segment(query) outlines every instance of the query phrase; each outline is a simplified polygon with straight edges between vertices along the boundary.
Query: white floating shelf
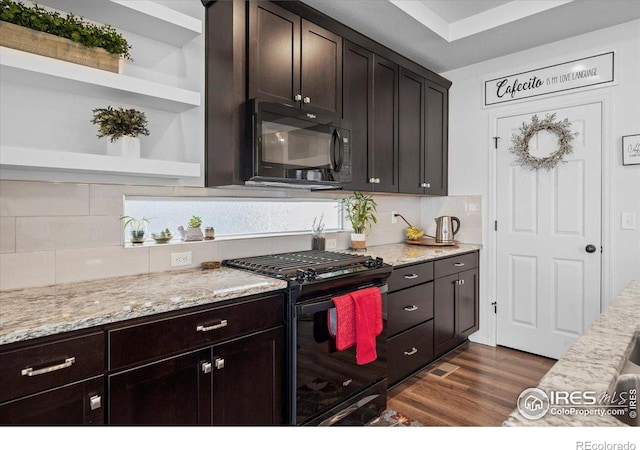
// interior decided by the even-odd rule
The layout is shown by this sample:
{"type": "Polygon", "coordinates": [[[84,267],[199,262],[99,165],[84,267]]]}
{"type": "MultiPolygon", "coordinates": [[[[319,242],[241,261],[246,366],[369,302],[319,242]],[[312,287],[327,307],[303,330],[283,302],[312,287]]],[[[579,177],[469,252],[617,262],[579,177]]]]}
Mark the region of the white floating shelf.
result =
{"type": "Polygon", "coordinates": [[[0,166],[4,168],[12,168],[74,171],[96,173],[168,178],[200,177],[200,164],[147,159],[125,158],[111,156],[43,150],[17,147],[1,146],[0,151],[0,166]]]}
{"type": "Polygon", "coordinates": [[[158,41],[181,47],[202,33],[203,26],[202,21],[193,17],[151,1],[143,0],[126,1],[116,0],[38,0],[38,4],[83,17],[87,19],[111,25],[115,28],[145,36],[158,41]]]}
{"type": "Polygon", "coordinates": [[[198,92],[93,68],[0,46],[0,67],[2,80],[25,84],[77,94],[102,97],[124,103],[150,107],[175,112],[181,112],[201,105],[201,96],[198,92]]]}

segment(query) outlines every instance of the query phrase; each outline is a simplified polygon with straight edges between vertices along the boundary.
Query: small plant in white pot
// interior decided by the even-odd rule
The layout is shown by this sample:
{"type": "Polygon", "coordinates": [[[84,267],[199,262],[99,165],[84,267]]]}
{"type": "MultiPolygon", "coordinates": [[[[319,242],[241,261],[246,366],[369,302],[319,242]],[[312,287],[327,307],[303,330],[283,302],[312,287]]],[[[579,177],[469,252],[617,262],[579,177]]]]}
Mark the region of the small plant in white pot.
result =
{"type": "Polygon", "coordinates": [[[149,218],[143,216],[141,219],[137,219],[131,216],[123,216],[119,219],[124,220],[123,227],[125,230],[129,227],[130,237],[130,242],[133,244],[140,244],[144,243],[147,230],[147,226],[150,222],[149,218]]]}
{"type": "Polygon", "coordinates": [[[200,241],[204,239],[203,233],[201,229],[202,221],[201,217],[193,215],[188,223],[188,227],[186,229],[182,226],[178,227],[178,230],[183,241],[200,241]]]}
{"type": "Polygon", "coordinates": [[[354,231],[351,235],[351,249],[356,250],[366,250],[366,240],[365,233],[366,229],[371,227],[372,224],[377,223],[377,219],[374,214],[377,210],[377,204],[372,197],[359,192],[355,192],[347,198],[341,200],[341,205],[346,219],[350,221],[354,231]]]}
{"type": "Polygon", "coordinates": [[[108,105],[107,108],[97,108],[93,110],[94,116],[91,122],[99,126],[98,138],[108,137],[107,148],[107,155],[131,158],[140,158],[140,135],[149,135],[145,113],[134,109],[114,108],[108,105]]]}

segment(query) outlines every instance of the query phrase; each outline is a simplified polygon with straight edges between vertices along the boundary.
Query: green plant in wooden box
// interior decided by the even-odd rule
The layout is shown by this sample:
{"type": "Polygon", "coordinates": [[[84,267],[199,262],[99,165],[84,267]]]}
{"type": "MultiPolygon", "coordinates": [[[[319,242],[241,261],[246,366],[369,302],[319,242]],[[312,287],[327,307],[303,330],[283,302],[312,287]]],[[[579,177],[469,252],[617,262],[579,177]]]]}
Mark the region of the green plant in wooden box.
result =
{"type": "Polygon", "coordinates": [[[143,135],[149,135],[148,124],[145,113],[134,109],[114,108],[110,106],[106,108],[97,108],[93,110],[94,115],[91,122],[99,126],[98,138],[108,137],[107,152],[109,155],[136,158],[140,158],[140,142],[138,136],[143,135]]]}

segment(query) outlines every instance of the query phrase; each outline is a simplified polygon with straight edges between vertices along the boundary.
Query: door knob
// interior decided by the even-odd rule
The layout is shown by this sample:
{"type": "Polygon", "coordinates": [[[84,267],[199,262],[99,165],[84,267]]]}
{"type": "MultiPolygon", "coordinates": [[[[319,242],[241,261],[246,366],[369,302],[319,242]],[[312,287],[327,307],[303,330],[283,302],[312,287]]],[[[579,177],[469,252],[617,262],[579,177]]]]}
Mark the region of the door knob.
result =
{"type": "Polygon", "coordinates": [[[596,252],[596,247],[594,245],[590,244],[588,245],[587,245],[585,249],[587,253],[592,253],[596,252]]]}

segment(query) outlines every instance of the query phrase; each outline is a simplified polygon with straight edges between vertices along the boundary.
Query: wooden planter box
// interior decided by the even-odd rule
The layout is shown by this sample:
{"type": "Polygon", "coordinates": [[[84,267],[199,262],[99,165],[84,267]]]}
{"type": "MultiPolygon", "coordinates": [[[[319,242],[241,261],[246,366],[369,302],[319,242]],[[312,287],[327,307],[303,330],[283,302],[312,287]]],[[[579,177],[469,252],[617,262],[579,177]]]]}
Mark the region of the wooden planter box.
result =
{"type": "Polygon", "coordinates": [[[76,42],[50,34],[34,30],[4,21],[0,21],[0,45],[6,47],[66,61],[116,73],[119,73],[119,66],[120,56],[112,54],[101,48],[89,48],[76,42]]]}

